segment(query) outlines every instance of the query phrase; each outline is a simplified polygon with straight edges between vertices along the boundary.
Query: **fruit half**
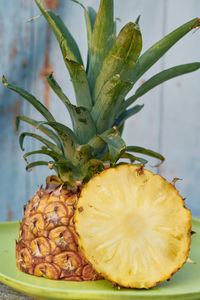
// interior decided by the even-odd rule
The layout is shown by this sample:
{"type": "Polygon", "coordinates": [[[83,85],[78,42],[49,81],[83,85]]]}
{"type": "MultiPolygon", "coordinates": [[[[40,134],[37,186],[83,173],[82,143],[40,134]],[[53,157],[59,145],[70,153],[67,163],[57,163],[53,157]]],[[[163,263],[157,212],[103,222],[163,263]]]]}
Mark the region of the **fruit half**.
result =
{"type": "Polygon", "coordinates": [[[83,189],[77,205],[75,216],[75,222],[76,230],[79,236],[79,245],[88,260],[93,266],[95,270],[106,278],[116,283],[121,286],[136,288],[149,288],[160,282],[170,278],[177,270],[181,268],[186,261],[188,257],[191,238],[191,215],[189,210],[185,208],[184,202],[175,187],[160,176],[137,166],[131,165],[122,165],[104,171],[99,175],[95,176],[83,189]]]}

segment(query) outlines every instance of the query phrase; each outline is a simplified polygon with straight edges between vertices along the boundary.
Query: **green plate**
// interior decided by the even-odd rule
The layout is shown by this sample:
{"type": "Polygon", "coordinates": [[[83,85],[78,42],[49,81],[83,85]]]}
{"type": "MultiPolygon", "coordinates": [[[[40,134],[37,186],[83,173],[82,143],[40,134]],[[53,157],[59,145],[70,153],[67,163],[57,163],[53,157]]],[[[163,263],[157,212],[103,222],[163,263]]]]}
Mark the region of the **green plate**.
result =
{"type": "Polygon", "coordinates": [[[18,222],[14,222],[0,223],[0,282],[1,282],[17,290],[30,295],[44,299],[83,299],[85,300],[90,299],[94,300],[95,299],[132,299],[136,300],[149,299],[159,299],[163,300],[168,299],[200,299],[200,220],[193,219],[193,230],[198,233],[192,236],[192,244],[190,258],[196,262],[196,264],[187,263],[181,270],[172,277],[171,281],[160,284],[149,290],[138,290],[113,287],[113,284],[105,280],[101,280],[93,282],[69,282],[55,281],[37,277],[20,272],[16,267],[15,262],[15,239],[18,235],[18,222]]]}

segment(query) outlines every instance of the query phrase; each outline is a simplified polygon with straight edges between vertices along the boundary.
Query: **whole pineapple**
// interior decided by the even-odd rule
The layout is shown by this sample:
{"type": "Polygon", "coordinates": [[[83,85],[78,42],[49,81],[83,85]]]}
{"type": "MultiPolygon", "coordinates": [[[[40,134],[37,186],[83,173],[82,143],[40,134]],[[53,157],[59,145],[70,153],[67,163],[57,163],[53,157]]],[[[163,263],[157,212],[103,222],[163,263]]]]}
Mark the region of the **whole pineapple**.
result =
{"type": "Polygon", "coordinates": [[[101,279],[101,275],[121,285],[139,288],[148,288],[168,278],[183,265],[188,256],[190,243],[191,217],[176,189],[162,178],[143,169],[147,161],[132,153],[139,153],[164,160],[163,156],[151,150],[136,146],[127,146],[121,136],[126,119],[140,111],[144,105],[136,105],[129,108],[137,99],[154,87],[171,78],[200,69],[200,63],[193,63],[177,66],[161,72],[152,77],[136,90],[135,94],[127,99],[124,98],[139,78],[172,46],[188,32],[200,24],[199,18],[193,19],[172,32],[150,48],[141,57],[142,38],[137,19],[135,23],[125,25],[116,38],[115,22],[113,18],[113,0],[101,0],[98,14],[92,9],[84,9],[88,39],[88,52],[87,65],[85,69],[77,44],[60,18],[53,11],[47,11],[41,0],[34,0],[52,29],[58,41],[75,90],[77,106],[72,105],[54,78],[52,74],[47,75],[48,83],[69,111],[73,126],[73,130],[58,122],[42,103],[26,91],[8,83],[3,75],[3,85],[20,94],[42,114],[46,121],[37,121],[24,116],[18,116],[16,120],[17,129],[20,121],[30,123],[50,138],[50,141],[34,133],[25,132],[20,135],[20,145],[23,150],[24,137],[29,136],[41,141],[44,145],[42,149],[24,154],[25,160],[29,155],[42,154],[51,157],[50,161],[36,161],[27,165],[27,169],[42,165],[46,165],[58,174],[47,178],[46,188],[40,188],[25,208],[19,236],[16,246],[16,259],[18,268],[27,273],[54,279],[79,281],[101,279]],[[149,222],[146,226],[159,223],[163,230],[170,234],[152,235],[154,248],[147,242],[139,247],[132,247],[132,242],[139,243],[139,236],[143,237],[144,218],[149,222]],[[154,264],[163,263],[165,256],[154,256],[155,246],[159,244],[159,240],[171,244],[164,249],[172,254],[166,262],[170,266],[165,273],[157,265],[157,270],[145,268],[145,261],[152,260],[154,264]],[[151,205],[155,206],[163,201],[165,205],[149,215],[145,212],[151,205]],[[118,220],[124,224],[119,243],[119,236],[115,237],[118,220]],[[121,277],[117,273],[116,264],[122,256],[122,268],[121,277]],[[121,162],[122,166],[117,167],[118,159],[130,159],[132,166],[121,162]],[[134,206],[134,210],[145,214],[142,220],[139,215],[130,214],[134,206]],[[117,254],[116,246],[120,249],[116,262],[108,253],[117,254]],[[135,228],[125,239],[124,234],[131,225],[135,228]],[[183,227],[175,220],[176,212],[179,214],[183,227]],[[135,196],[133,206],[129,204],[134,200],[128,196],[130,190],[135,196]],[[143,253],[144,246],[147,255],[140,259],[139,252],[143,253]],[[174,230],[181,242],[174,242],[174,230]],[[123,257],[128,244],[129,258],[123,257]],[[139,200],[146,197],[150,200],[141,204],[139,200]],[[169,227],[166,211],[171,214],[169,227]],[[176,257],[180,257],[175,264],[170,261],[176,257]],[[112,228],[111,232],[105,229],[105,224],[112,228]],[[128,212],[130,222],[124,222],[128,212]],[[163,217],[158,223],[158,213],[163,217]],[[133,272],[128,268],[131,263],[133,267],[133,272]],[[137,250],[132,257],[133,248],[137,250]],[[108,217],[110,223],[104,222],[108,217]],[[118,212],[120,218],[115,219],[118,212]],[[178,203],[174,207],[172,203],[178,203]]]}

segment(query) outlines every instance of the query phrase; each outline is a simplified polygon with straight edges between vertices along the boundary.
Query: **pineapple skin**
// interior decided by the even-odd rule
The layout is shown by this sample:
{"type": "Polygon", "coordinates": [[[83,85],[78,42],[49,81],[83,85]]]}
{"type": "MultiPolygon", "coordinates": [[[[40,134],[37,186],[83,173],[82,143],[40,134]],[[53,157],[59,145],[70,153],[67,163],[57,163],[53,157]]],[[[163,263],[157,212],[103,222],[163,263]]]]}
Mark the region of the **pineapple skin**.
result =
{"type": "Polygon", "coordinates": [[[91,281],[103,278],[93,269],[91,264],[87,261],[79,247],[77,241],[77,236],[74,225],[74,214],[77,201],[82,187],[77,187],[76,190],[70,191],[67,186],[58,186],[50,185],[48,179],[46,189],[40,188],[35,195],[24,208],[24,212],[22,222],[20,222],[20,229],[18,241],[16,243],[16,264],[19,270],[32,275],[41,276],[50,279],[72,281],[91,281]]]}

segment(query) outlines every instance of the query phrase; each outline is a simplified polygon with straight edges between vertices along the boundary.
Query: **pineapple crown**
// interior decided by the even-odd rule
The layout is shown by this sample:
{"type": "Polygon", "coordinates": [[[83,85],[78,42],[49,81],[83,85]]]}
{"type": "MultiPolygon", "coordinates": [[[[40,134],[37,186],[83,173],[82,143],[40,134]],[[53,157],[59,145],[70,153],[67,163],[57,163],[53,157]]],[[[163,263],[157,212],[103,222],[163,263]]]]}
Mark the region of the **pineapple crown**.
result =
{"type": "Polygon", "coordinates": [[[142,75],[166,53],[174,44],[190,31],[200,25],[200,19],[196,18],[186,23],[175,30],[156,43],[140,56],[142,48],[142,37],[139,26],[139,16],[135,23],[130,22],[123,27],[116,37],[116,25],[113,15],[113,0],[101,0],[99,9],[97,14],[92,8],[85,8],[79,1],[72,0],[83,7],[87,31],[88,47],[87,63],[85,67],[77,44],[59,16],[52,11],[47,11],[41,0],[34,0],[53,31],[58,41],[64,60],[72,81],[75,93],[77,105],[73,105],[58,84],[52,74],[45,76],[50,86],[67,108],[72,121],[73,131],[63,124],[57,122],[45,106],[32,95],[23,89],[8,83],[4,75],[2,79],[3,85],[19,94],[32,104],[43,116],[47,121],[37,121],[24,116],[17,116],[16,121],[17,130],[21,120],[34,126],[50,139],[47,139],[40,135],[28,132],[21,133],[19,140],[22,151],[24,138],[28,136],[36,139],[46,145],[39,150],[33,151],[25,154],[23,158],[36,154],[43,154],[49,156],[53,161],[36,161],[27,165],[26,170],[36,166],[46,165],[55,170],[61,180],[73,186],[77,181],[86,182],[95,174],[100,172],[111,165],[115,165],[120,158],[129,159],[132,163],[143,164],[147,163],[146,159],[139,157],[135,153],[146,155],[156,158],[163,162],[165,157],[151,150],[136,146],[127,146],[121,136],[125,121],[142,109],[144,105],[131,105],[140,97],[156,86],[174,77],[194,71],[200,68],[200,63],[196,62],[177,66],[165,70],[153,76],[137,89],[131,97],[125,99],[127,94],[142,75]]]}

